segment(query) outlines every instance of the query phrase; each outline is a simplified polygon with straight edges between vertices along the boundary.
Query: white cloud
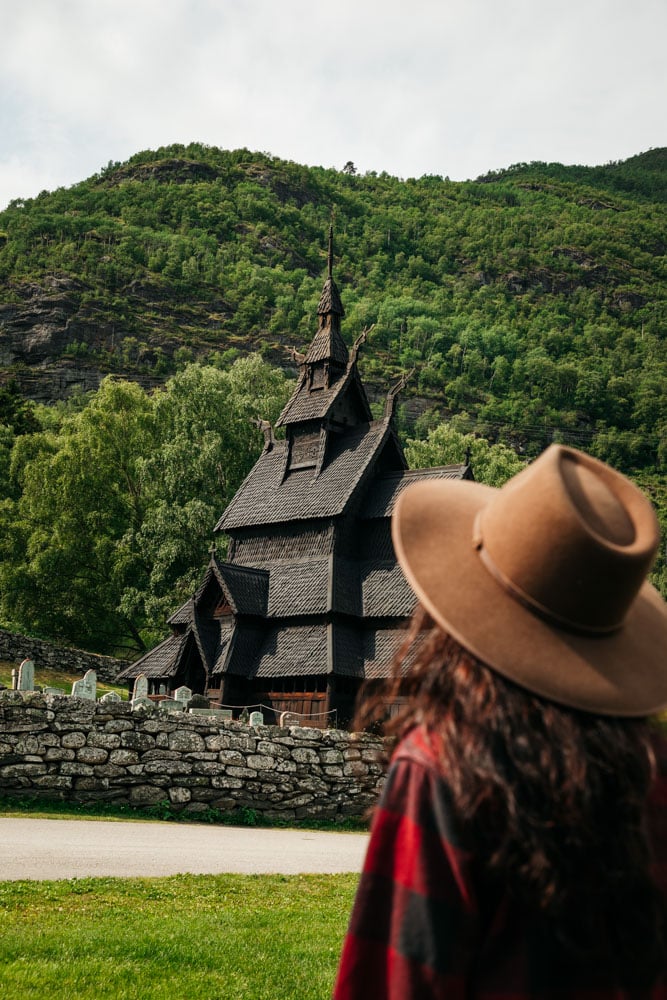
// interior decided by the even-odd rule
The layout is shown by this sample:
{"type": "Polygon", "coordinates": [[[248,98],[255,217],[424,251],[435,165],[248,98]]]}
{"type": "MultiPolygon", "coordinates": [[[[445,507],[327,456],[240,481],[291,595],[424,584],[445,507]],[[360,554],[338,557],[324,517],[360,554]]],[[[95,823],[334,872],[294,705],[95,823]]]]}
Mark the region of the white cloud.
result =
{"type": "Polygon", "coordinates": [[[520,160],[557,159],[566,162],[606,162],[661,144],[666,75],[662,41],[667,27],[667,8],[661,0],[561,0],[559,6],[545,0],[344,0],[323,5],[300,0],[49,0],[0,0],[3,31],[0,40],[0,206],[11,198],[84,178],[110,159],[124,159],[135,151],[177,141],[202,141],[228,148],[247,146],[306,163],[342,166],[350,158],[360,167],[411,177],[433,171],[461,179],[520,160]]]}

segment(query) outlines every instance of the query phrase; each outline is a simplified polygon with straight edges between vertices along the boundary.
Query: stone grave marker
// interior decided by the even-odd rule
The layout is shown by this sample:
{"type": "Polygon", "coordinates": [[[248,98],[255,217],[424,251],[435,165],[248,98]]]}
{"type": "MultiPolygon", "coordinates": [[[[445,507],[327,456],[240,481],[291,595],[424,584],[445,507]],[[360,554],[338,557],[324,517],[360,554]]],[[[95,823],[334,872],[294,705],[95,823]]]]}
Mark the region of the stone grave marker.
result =
{"type": "Polygon", "coordinates": [[[133,698],[131,704],[132,711],[149,711],[155,708],[155,703],[148,697],[133,698]]]}
{"type": "Polygon", "coordinates": [[[249,721],[249,725],[253,727],[262,726],[264,725],[264,717],[262,712],[254,711],[250,713],[249,721]]]}
{"type": "Polygon", "coordinates": [[[65,692],[61,689],[56,687],[50,686],[45,686],[43,689],[43,694],[47,695],[58,696],[64,696],[65,692]]]}
{"type": "Polygon", "coordinates": [[[182,686],[172,691],[173,697],[176,701],[185,703],[189,701],[192,697],[192,690],[186,686],[182,686]]]}
{"type": "Polygon", "coordinates": [[[34,691],[34,674],[35,668],[34,661],[26,658],[19,664],[17,689],[23,691],[34,691]]]}
{"type": "Polygon", "coordinates": [[[136,700],[144,699],[148,697],[148,681],[147,676],[143,673],[139,673],[135,679],[132,695],[132,703],[136,700]]]}
{"type": "Polygon", "coordinates": [[[123,701],[119,693],[115,691],[109,691],[100,698],[100,701],[105,703],[112,702],[118,702],[123,701]]]}
{"type": "Polygon", "coordinates": [[[285,711],[280,714],[279,721],[279,725],[281,728],[298,727],[301,725],[300,718],[296,713],[285,711]]]}
{"type": "Polygon", "coordinates": [[[165,698],[157,703],[157,709],[175,713],[178,712],[183,712],[185,709],[185,702],[175,700],[175,699],[165,698]]]}
{"type": "Polygon", "coordinates": [[[189,714],[193,714],[199,716],[203,716],[215,719],[224,720],[232,719],[232,711],[225,709],[201,708],[192,708],[188,710],[189,714]]]}
{"type": "Polygon", "coordinates": [[[71,696],[94,701],[96,700],[96,672],[91,669],[85,673],[83,678],[74,682],[72,688],[71,696]]]}

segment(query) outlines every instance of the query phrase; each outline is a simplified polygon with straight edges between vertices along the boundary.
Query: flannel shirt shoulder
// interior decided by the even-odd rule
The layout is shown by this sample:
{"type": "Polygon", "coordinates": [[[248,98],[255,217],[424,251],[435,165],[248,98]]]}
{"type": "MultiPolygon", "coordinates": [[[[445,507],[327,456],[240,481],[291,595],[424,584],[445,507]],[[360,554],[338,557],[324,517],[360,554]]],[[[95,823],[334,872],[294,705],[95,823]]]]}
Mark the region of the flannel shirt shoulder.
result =
{"type": "Polygon", "coordinates": [[[464,995],[469,968],[476,956],[473,949],[479,913],[469,866],[473,859],[466,851],[453,824],[448,792],[425,734],[415,731],[399,746],[393,758],[374,818],[369,846],[343,952],[335,994],[336,1000],[381,998],[407,1000],[419,997],[459,997],[464,995]]]}
{"type": "MultiPolygon", "coordinates": [[[[333,1000],[502,1000],[520,1000],[527,997],[569,1000],[625,1000],[631,994],[599,985],[599,970],[573,970],[533,914],[524,913],[488,875],[468,847],[456,821],[447,784],[427,735],[416,729],[396,748],[373,822],[368,850],[340,962],[333,1000]]],[[[667,742],[657,750],[660,772],[649,803],[648,818],[655,858],[655,876],[663,892],[667,892],[667,742]]],[[[663,983],[641,994],[642,1000],[667,1000],[667,986],[663,983]]]]}

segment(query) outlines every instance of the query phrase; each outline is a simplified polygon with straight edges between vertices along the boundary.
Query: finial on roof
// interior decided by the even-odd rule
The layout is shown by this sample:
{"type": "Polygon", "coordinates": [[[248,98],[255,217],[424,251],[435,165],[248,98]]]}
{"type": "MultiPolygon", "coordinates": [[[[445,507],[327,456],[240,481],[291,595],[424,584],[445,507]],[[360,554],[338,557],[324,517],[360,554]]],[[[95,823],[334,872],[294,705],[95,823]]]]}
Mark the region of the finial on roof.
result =
{"type": "Polygon", "coordinates": [[[333,276],[333,224],[330,224],[329,232],[328,253],[328,277],[330,280],[333,276]]]}
{"type": "Polygon", "coordinates": [[[364,327],[360,334],[356,338],[350,351],[348,365],[348,369],[352,365],[356,363],[360,349],[366,341],[368,335],[376,325],[374,324],[369,327],[364,327]]]}
{"type": "Polygon", "coordinates": [[[293,347],[289,347],[291,348],[287,348],[287,353],[294,363],[300,366],[304,364],[306,359],[306,355],[299,352],[293,347]]]}
{"type": "Polygon", "coordinates": [[[397,398],[399,394],[405,387],[407,383],[413,374],[415,370],[414,368],[409,372],[403,374],[399,379],[396,384],[389,389],[385,400],[384,415],[384,419],[392,419],[394,415],[397,398]]]}
{"type": "Polygon", "coordinates": [[[273,428],[270,422],[261,418],[257,418],[251,421],[264,435],[264,453],[271,451],[275,443],[275,437],[273,432],[273,428]]]}
{"type": "Polygon", "coordinates": [[[217,551],[216,544],[213,540],[209,548],[209,554],[213,557],[214,557],[217,551]]]}
{"type": "Polygon", "coordinates": [[[471,460],[471,448],[470,444],[467,444],[464,458],[464,462],[466,466],[470,466],[471,460]]]}

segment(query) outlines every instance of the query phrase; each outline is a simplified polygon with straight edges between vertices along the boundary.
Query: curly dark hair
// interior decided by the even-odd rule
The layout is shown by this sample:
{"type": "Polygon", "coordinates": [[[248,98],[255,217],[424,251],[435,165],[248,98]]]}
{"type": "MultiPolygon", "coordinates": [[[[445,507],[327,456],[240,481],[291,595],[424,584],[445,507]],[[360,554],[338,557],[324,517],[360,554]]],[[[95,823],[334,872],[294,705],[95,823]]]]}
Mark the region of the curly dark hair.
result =
{"type": "Polygon", "coordinates": [[[650,985],[666,966],[667,923],[664,900],[650,874],[650,851],[645,822],[646,802],[656,769],[648,720],[603,716],[572,709],[538,697],[496,673],[441,630],[421,607],[417,609],[405,641],[395,660],[390,679],[361,704],[354,728],[367,728],[384,716],[385,732],[396,741],[420,724],[428,731],[452,797],[457,819],[491,876],[499,878],[526,912],[539,914],[567,952],[589,963],[606,963],[611,981],[633,987],[650,985]],[[387,703],[405,701],[401,712],[386,722],[387,703]]]}

